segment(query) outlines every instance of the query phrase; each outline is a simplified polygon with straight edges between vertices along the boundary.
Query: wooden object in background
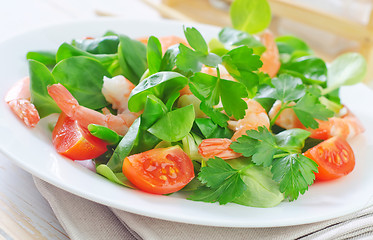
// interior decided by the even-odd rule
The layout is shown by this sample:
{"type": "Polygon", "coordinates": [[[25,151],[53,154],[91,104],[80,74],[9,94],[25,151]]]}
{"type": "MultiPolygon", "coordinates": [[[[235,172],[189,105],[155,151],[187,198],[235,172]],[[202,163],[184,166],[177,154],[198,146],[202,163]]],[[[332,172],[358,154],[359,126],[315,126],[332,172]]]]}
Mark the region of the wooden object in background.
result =
{"type": "MultiPolygon", "coordinates": [[[[366,59],[368,63],[368,70],[366,80],[371,86],[373,83],[373,10],[371,11],[369,23],[366,25],[360,24],[331,14],[306,7],[301,4],[291,0],[268,0],[274,17],[272,27],[276,25],[275,19],[284,18],[308,25],[315,28],[323,30],[344,38],[355,41],[359,44],[359,51],[366,59]]],[[[229,12],[212,7],[208,0],[162,0],[163,4],[198,22],[221,26],[229,26],[230,24],[229,12]]],[[[329,59],[331,57],[324,54],[326,53],[319,53],[329,59]]],[[[233,0],[224,0],[228,3],[233,2],[233,0]]]]}

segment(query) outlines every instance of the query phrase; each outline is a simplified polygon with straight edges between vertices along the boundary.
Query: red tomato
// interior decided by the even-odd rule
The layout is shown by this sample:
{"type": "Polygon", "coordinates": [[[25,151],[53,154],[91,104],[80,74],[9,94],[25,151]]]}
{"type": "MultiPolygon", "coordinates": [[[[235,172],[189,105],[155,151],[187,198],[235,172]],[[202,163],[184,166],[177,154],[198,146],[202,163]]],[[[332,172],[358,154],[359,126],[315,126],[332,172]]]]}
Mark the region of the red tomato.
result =
{"type": "Polygon", "coordinates": [[[146,192],[157,194],[166,194],[178,191],[182,188],[194,178],[194,168],[191,160],[185,152],[178,146],[172,146],[174,147],[153,149],[145,152],[129,156],[124,159],[123,168],[123,174],[138,188],[146,192]]]}
{"type": "Polygon", "coordinates": [[[313,160],[318,164],[318,168],[319,172],[315,174],[317,180],[330,180],[338,178],[348,174],[354,169],[355,163],[355,157],[353,151],[348,142],[338,137],[334,137],[326,140],[312,148],[311,148],[304,153],[305,156],[313,160]]]}
{"type": "Polygon", "coordinates": [[[69,158],[73,160],[83,160],[95,158],[101,155],[107,151],[107,143],[100,139],[90,134],[88,130],[79,126],[78,123],[67,116],[62,112],[52,133],[53,146],[54,145],[58,153],[69,158]]]}

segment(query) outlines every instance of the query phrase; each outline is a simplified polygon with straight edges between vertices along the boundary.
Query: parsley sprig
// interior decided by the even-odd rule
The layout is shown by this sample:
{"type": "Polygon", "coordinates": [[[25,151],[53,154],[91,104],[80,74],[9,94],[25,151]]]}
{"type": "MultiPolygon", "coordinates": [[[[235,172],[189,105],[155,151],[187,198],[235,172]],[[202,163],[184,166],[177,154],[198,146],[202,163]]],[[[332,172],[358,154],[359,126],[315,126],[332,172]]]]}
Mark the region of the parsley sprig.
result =
{"type": "Polygon", "coordinates": [[[201,33],[195,28],[185,27],[184,32],[185,36],[189,44],[193,49],[190,48],[181,43],[179,46],[179,52],[176,58],[176,66],[182,71],[186,73],[191,73],[200,72],[203,64],[207,66],[213,67],[217,67],[221,62],[221,58],[217,55],[213,53],[209,53],[207,44],[201,33]]]}
{"type": "Polygon", "coordinates": [[[189,85],[190,89],[195,96],[201,100],[200,108],[204,112],[216,123],[222,127],[226,127],[229,117],[233,115],[236,119],[240,119],[244,117],[247,105],[242,98],[247,97],[247,92],[245,88],[241,83],[223,79],[220,78],[219,71],[217,68],[218,77],[216,77],[203,73],[195,73],[190,79],[190,83],[189,85]],[[223,110],[214,107],[220,103],[220,100],[227,115],[219,111],[223,110]]]}
{"type": "Polygon", "coordinates": [[[189,198],[191,200],[209,202],[218,202],[221,204],[225,204],[232,201],[243,193],[247,187],[241,177],[241,173],[245,170],[243,169],[237,170],[232,167],[222,159],[217,157],[217,158],[208,160],[206,167],[202,167],[200,172],[197,178],[205,185],[196,190],[189,198]]]}
{"type": "Polygon", "coordinates": [[[314,129],[318,127],[317,119],[326,121],[335,114],[332,111],[326,108],[326,106],[321,103],[319,99],[320,96],[318,91],[314,86],[306,87],[303,83],[301,79],[288,74],[280,74],[277,78],[273,78],[271,82],[273,86],[267,85],[259,90],[258,98],[272,98],[281,101],[281,107],[275,117],[271,120],[270,124],[271,128],[283,110],[292,108],[303,125],[314,129]]]}
{"type": "Polygon", "coordinates": [[[271,166],[271,171],[273,175],[273,180],[280,183],[280,189],[290,201],[292,201],[298,198],[299,194],[304,194],[310,184],[311,186],[315,178],[314,172],[317,172],[317,165],[315,162],[301,154],[301,149],[303,148],[305,139],[309,138],[310,132],[300,129],[293,129],[284,131],[274,136],[266,127],[259,127],[258,130],[248,130],[246,135],[244,135],[230,145],[235,152],[241,153],[246,157],[252,157],[252,161],[257,165],[267,166],[267,167],[271,166]]]}
{"type": "Polygon", "coordinates": [[[176,66],[187,75],[192,74],[189,85],[192,92],[201,102],[200,109],[216,123],[225,128],[230,115],[239,120],[244,117],[247,105],[243,99],[249,96],[254,97],[257,91],[258,82],[259,76],[255,73],[262,65],[259,56],[254,54],[252,49],[244,46],[233,49],[221,57],[208,51],[208,46],[202,35],[194,28],[185,28],[184,33],[187,40],[192,49],[182,44],[179,45],[179,53],[176,58],[176,66]],[[231,74],[238,82],[228,80],[220,78],[219,64],[222,62],[231,74]],[[208,75],[200,72],[203,65],[216,68],[217,76],[208,75]],[[222,108],[216,107],[220,103],[222,104],[222,108]],[[225,114],[220,111],[224,110],[225,114]]]}

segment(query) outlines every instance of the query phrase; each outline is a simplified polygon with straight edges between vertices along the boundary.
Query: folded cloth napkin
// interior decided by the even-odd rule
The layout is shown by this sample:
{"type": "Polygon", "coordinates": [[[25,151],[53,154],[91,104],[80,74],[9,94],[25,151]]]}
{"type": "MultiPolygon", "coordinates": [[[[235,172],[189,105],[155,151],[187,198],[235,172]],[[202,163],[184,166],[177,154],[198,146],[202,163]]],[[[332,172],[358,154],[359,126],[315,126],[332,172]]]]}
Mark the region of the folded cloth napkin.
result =
{"type": "Polygon", "coordinates": [[[71,239],[83,239],[96,240],[103,239],[108,240],[112,239],[141,240],[168,240],[181,239],[186,240],[190,239],[223,240],[228,239],[232,240],[239,239],[269,239],[273,240],[282,239],[300,239],[304,240],[331,239],[335,240],[344,239],[373,239],[373,205],[358,212],[339,218],[316,223],[295,226],[271,228],[233,228],[213,227],[179,223],[173,222],[142,216],[111,208],[74,195],[56,187],[46,182],[34,177],[34,181],[39,191],[49,203],[61,224],[71,239]]]}

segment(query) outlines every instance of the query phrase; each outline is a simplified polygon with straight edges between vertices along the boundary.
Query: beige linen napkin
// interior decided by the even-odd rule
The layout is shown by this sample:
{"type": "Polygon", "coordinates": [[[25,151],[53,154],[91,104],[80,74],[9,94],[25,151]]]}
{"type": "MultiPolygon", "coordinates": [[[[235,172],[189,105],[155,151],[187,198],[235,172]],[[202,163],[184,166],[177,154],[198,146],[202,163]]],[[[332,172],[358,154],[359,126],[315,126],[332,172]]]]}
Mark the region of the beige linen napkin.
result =
{"type": "Polygon", "coordinates": [[[263,239],[280,240],[287,239],[318,240],[331,239],[335,240],[344,239],[373,239],[373,206],[352,214],[339,218],[317,223],[295,226],[272,228],[232,228],[212,227],[172,222],[153,218],[146,217],[111,208],[82,198],[67,192],[39,179],[34,177],[34,181],[39,191],[49,203],[61,224],[71,239],[108,240],[114,239],[137,240],[170,240],[179,239],[224,240],[228,239],[232,240],[245,239],[263,239]]]}

